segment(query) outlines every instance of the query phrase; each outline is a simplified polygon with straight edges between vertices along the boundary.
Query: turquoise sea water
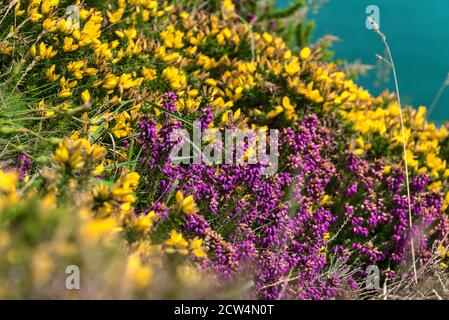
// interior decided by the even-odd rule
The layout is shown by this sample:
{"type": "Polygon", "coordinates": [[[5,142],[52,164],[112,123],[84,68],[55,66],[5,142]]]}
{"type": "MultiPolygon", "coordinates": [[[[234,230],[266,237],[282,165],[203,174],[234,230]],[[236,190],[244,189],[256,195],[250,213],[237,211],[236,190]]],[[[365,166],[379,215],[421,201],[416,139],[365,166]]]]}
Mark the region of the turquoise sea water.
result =
{"type": "MultiPolygon", "coordinates": [[[[383,54],[384,49],[379,37],[365,27],[366,14],[365,10],[368,5],[377,5],[380,10],[380,26],[387,38],[393,54],[400,84],[400,89],[403,100],[416,106],[422,105],[429,106],[441,85],[449,74],[449,0],[424,1],[420,0],[330,0],[319,9],[317,14],[309,11],[308,18],[316,20],[317,25],[312,38],[316,39],[326,34],[331,34],[339,37],[341,41],[334,44],[335,57],[352,61],[360,59],[363,64],[377,65],[376,53],[383,54]]],[[[392,92],[394,88],[392,81],[382,82],[376,81],[378,70],[370,70],[367,76],[358,79],[357,82],[374,93],[378,93],[388,86],[392,92]]],[[[442,96],[438,104],[429,118],[438,123],[449,120],[449,86],[442,96]]],[[[290,0],[277,0],[277,6],[285,6],[290,0]]]]}

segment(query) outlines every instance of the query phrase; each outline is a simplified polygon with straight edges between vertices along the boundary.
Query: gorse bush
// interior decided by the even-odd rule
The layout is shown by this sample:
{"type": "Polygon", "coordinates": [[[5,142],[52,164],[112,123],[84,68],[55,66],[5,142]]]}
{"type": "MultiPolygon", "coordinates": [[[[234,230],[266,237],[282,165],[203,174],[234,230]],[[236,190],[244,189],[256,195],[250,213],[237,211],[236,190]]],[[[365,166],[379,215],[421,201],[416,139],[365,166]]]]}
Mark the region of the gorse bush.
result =
{"type": "MultiPolygon", "coordinates": [[[[411,241],[415,244],[417,269],[445,273],[449,201],[447,157],[449,140],[446,124],[439,128],[425,120],[425,107],[404,109],[408,169],[410,173],[412,229],[409,222],[399,111],[394,95],[387,92],[376,98],[348,78],[334,63],[328,63],[326,48],[305,45],[312,26],[304,19],[295,27],[297,47],[291,42],[292,32],[282,27],[288,17],[302,15],[304,3],[300,1],[280,12],[262,2],[113,0],[108,1],[0,0],[0,157],[0,297],[19,298],[198,298],[327,299],[338,297],[358,297],[364,293],[367,266],[378,266],[382,283],[412,279],[411,241]],[[201,157],[199,162],[175,162],[171,150],[180,142],[171,138],[178,129],[191,130],[198,119],[204,145],[219,143],[210,133],[224,133],[228,129],[279,130],[279,161],[276,173],[265,175],[266,163],[210,163],[201,157]],[[74,265],[80,268],[80,290],[66,290],[66,267],[74,265]]],[[[247,160],[254,151],[247,141],[232,148],[232,153],[242,152],[247,160]]]]}

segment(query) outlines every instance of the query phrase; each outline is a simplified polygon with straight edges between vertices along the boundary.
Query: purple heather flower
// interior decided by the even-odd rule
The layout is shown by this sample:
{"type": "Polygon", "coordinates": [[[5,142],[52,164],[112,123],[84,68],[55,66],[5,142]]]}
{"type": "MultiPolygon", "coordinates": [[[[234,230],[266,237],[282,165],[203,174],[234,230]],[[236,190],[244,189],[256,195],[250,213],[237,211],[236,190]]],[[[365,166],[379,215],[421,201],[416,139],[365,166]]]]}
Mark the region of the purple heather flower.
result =
{"type": "Polygon", "coordinates": [[[355,195],[356,194],[358,190],[357,183],[354,183],[347,189],[346,194],[347,197],[351,197],[355,195]]]}
{"type": "Polygon", "coordinates": [[[424,191],[424,190],[430,182],[432,180],[426,175],[422,174],[413,178],[411,181],[413,191],[418,193],[424,191]]]}
{"type": "Polygon", "coordinates": [[[256,21],[257,17],[257,16],[251,13],[249,15],[248,13],[247,19],[248,17],[248,22],[250,23],[254,23],[256,21]]]}
{"type": "Polygon", "coordinates": [[[33,163],[30,157],[25,154],[21,152],[19,152],[17,156],[17,170],[19,174],[19,178],[22,179],[26,176],[27,176],[32,167],[33,163]]]}
{"type": "Polygon", "coordinates": [[[356,172],[359,166],[359,163],[360,161],[358,157],[352,154],[347,158],[346,165],[346,166],[349,171],[349,172],[354,173],[356,172]]]}
{"type": "Polygon", "coordinates": [[[203,115],[200,118],[201,131],[204,131],[214,119],[214,116],[212,110],[209,108],[203,108],[202,111],[203,115]]]}

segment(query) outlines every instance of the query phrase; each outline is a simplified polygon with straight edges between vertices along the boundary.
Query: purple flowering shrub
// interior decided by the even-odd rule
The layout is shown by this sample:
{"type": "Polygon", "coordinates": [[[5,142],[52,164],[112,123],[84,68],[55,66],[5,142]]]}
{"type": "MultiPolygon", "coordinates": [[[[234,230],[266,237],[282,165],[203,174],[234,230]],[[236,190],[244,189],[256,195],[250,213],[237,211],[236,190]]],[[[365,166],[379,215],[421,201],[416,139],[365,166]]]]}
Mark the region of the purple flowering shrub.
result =
{"type": "MultiPolygon", "coordinates": [[[[173,140],[171,134],[177,129],[184,128],[181,121],[165,116],[159,129],[156,120],[149,117],[141,119],[137,141],[143,151],[140,157],[138,168],[142,183],[138,192],[140,201],[136,208],[143,214],[153,211],[160,217],[151,237],[163,236],[172,227],[180,229],[189,237],[202,237],[208,250],[208,257],[199,261],[204,268],[212,271],[221,279],[232,279],[242,274],[253,280],[252,296],[267,299],[328,299],[336,296],[345,288],[357,289],[356,278],[364,273],[334,271],[330,262],[336,260],[349,264],[358,263],[359,269],[371,264],[378,264],[392,276],[397,265],[405,265],[409,258],[410,237],[414,236],[419,257],[428,260],[435,239],[441,239],[445,234],[446,218],[442,213],[443,198],[441,194],[424,190],[430,180],[423,174],[412,179],[413,233],[409,232],[407,201],[404,188],[404,173],[397,167],[387,173],[381,160],[370,162],[351,154],[335,156],[336,149],[331,140],[331,133],[313,113],[301,118],[297,128],[282,129],[279,134],[280,158],[278,173],[264,176],[264,164],[208,164],[204,161],[190,164],[174,164],[170,151],[183,139],[173,140]],[[169,211],[174,193],[179,190],[186,195],[193,195],[200,211],[182,216],[169,211]]],[[[203,109],[200,121],[203,130],[214,120],[209,109],[203,109]]],[[[162,105],[170,111],[177,97],[164,95],[162,105]]]]}
{"type": "Polygon", "coordinates": [[[424,174],[417,175],[411,181],[411,204],[413,224],[413,229],[410,233],[408,214],[408,206],[404,180],[404,173],[398,166],[387,173],[381,161],[369,162],[351,154],[347,158],[340,175],[343,182],[336,199],[340,200],[335,204],[335,208],[340,212],[338,224],[343,225],[339,232],[336,242],[345,247],[356,251],[359,257],[371,264],[381,264],[387,269],[399,265],[405,266],[410,261],[410,251],[411,237],[413,237],[418,256],[425,261],[429,259],[432,251],[431,245],[439,243],[434,241],[443,239],[448,230],[447,225],[447,216],[443,214],[443,198],[441,193],[437,192],[425,191],[430,179],[424,174]]]}
{"type": "MultiPolygon", "coordinates": [[[[202,237],[209,249],[208,258],[201,262],[205,268],[211,268],[221,277],[230,278],[241,272],[249,272],[255,284],[253,294],[264,299],[297,298],[330,298],[336,294],[341,279],[334,275],[323,276],[326,266],[326,240],[336,217],[321,203],[325,195],[325,189],[336,173],[335,166],[324,155],[330,152],[330,136],[328,130],[323,127],[317,117],[312,114],[304,117],[298,129],[284,129],[279,133],[281,161],[278,172],[268,176],[263,176],[264,164],[222,165],[209,165],[204,162],[186,165],[173,165],[169,153],[176,142],[170,141],[170,133],[181,127],[180,121],[167,119],[157,131],[155,120],[148,119],[141,121],[138,142],[144,151],[141,157],[139,171],[142,181],[146,181],[151,187],[142,187],[138,193],[140,199],[153,199],[152,208],[142,211],[147,212],[169,201],[170,190],[180,190],[187,195],[193,195],[201,211],[186,216],[181,220],[179,216],[162,214],[166,220],[155,228],[166,230],[164,225],[177,225],[188,235],[202,237]]],[[[211,121],[210,113],[204,110],[204,117],[211,121]]]]}

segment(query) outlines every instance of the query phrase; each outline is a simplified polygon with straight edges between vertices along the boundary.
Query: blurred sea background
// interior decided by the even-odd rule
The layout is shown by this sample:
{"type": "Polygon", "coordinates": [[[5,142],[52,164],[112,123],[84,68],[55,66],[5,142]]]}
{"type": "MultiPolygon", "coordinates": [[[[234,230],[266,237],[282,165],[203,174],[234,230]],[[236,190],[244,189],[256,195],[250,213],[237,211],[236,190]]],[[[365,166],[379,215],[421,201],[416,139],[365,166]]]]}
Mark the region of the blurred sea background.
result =
{"type": "MultiPolygon", "coordinates": [[[[374,94],[378,94],[388,87],[390,91],[394,91],[394,85],[391,74],[385,74],[386,67],[376,59],[375,53],[384,55],[384,48],[380,39],[372,30],[368,30],[365,26],[365,21],[369,14],[365,13],[367,6],[376,5],[380,11],[380,26],[382,31],[386,36],[392,52],[398,75],[401,95],[404,104],[411,104],[415,107],[422,105],[429,107],[437,93],[447,78],[449,71],[449,0],[434,0],[427,2],[420,0],[311,0],[312,4],[319,2],[318,10],[309,9],[306,19],[315,20],[316,24],[312,39],[313,41],[327,34],[331,34],[338,37],[340,41],[334,43],[332,49],[335,53],[334,58],[347,60],[349,62],[360,60],[360,63],[375,66],[366,75],[358,78],[356,82],[369,90],[374,94]]],[[[428,118],[439,124],[449,119],[449,87],[446,87],[438,103],[428,118]]],[[[291,0],[276,0],[276,7],[286,7],[291,0]]]]}

